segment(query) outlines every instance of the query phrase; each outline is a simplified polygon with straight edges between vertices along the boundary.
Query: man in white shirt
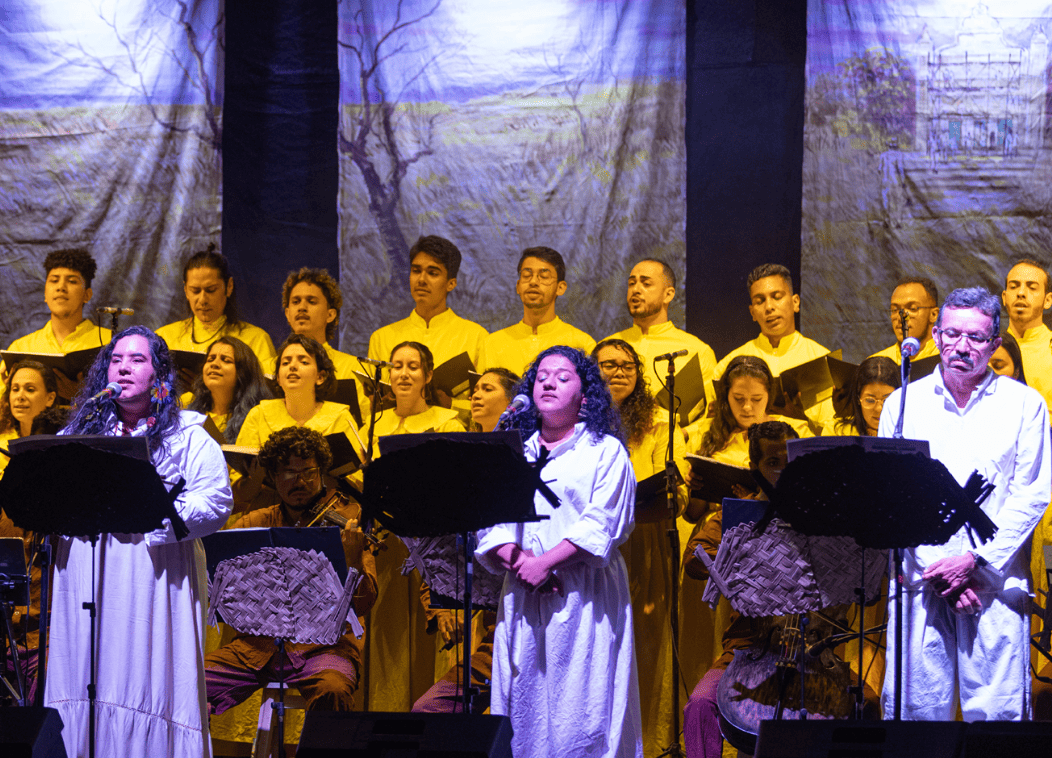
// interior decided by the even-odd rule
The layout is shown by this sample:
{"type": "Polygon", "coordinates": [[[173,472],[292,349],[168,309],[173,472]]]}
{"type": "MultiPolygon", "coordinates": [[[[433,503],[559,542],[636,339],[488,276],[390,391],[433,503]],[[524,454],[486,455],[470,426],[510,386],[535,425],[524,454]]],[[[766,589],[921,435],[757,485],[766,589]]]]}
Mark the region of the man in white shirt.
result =
{"type": "MultiPolygon", "coordinates": [[[[932,457],[942,462],[962,487],[974,470],[995,487],[981,508],[998,526],[993,539],[974,546],[965,527],[942,545],[924,545],[904,551],[904,628],[902,714],[908,720],[954,720],[959,700],[964,720],[1021,720],[1030,718],[1029,633],[1029,538],[1050,499],[1049,423],[1047,409],[1038,392],[1008,377],[999,376],[987,367],[989,359],[999,346],[1000,302],[982,287],[955,290],[946,298],[933,332],[942,360],[937,372],[909,384],[903,431],[905,438],[928,440],[932,457]]],[[[887,671],[882,698],[886,718],[894,712],[894,634],[888,634],[887,671]]],[[[892,436],[899,417],[899,389],[885,403],[880,422],[880,436],[892,436]]],[[[894,629],[895,613],[891,602],[888,629],[894,629]]]]}

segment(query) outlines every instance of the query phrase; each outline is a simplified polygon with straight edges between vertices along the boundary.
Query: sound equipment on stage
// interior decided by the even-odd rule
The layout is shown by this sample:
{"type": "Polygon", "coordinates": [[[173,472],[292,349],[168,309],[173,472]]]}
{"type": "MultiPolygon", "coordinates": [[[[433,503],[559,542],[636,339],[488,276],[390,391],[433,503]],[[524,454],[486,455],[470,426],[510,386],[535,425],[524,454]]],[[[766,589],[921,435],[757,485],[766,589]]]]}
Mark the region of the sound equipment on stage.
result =
{"type": "Polygon", "coordinates": [[[1028,756],[1045,754],[1052,741],[1052,722],[945,722],[891,721],[869,722],[825,720],[768,720],[761,723],[755,758],[914,758],[987,758],[998,755],[1028,756]]]}
{"type": "Polygon", "coordinates": [[[512,728],[509,717],[455,714],[307,711],[297,754],[298,758],[382,758],[386,756],[441,758],[512,758],[511,747],[512,728]]]}
{"type": "Polygon", "coordinates": [[[52,708],[34,707],[0,708],[0,754],[7,758],[68,758],[61,736],[63,724],[58,712],[52,708]]]}

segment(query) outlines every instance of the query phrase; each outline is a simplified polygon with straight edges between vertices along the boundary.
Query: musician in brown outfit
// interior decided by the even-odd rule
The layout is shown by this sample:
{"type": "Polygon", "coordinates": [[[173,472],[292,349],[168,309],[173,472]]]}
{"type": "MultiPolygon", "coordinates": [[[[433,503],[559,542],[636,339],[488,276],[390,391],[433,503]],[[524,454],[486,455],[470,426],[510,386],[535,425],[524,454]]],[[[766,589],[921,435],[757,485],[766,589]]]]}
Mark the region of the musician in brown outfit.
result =
{"type": "MultiPolygon", "coordinates": [[[[357,527],[361,507],[322,485],[332,460],[330,449],[322,434],[304,427],[289,427],[273,433],[260,450],[259,461],[282,501],[277,505],[250,512],[236,522],[232,528],[309,526],[320,515],[317,525],[344,524],[341,535],[347,565],[361,571],[362,577],[353,597],[354,607],[360,617],[367,614],[378,596],[374,556],[366,549],[366,537],[357,527]],[[323,513],[335,512],[336,519],[323,513]]],[[[306,700],[308,709],[331,710],[351,710],[362,664],[363,641],[348,630],[334,645],[286,643],[285,681],[291,686],[298,688],[306,700]]],[[[243,701],[268,682],[276,680],[282,663],[273,638],[239,633],[231,642],[205,656],[207,699],[212,713],[219,714],[243,701]]]]}

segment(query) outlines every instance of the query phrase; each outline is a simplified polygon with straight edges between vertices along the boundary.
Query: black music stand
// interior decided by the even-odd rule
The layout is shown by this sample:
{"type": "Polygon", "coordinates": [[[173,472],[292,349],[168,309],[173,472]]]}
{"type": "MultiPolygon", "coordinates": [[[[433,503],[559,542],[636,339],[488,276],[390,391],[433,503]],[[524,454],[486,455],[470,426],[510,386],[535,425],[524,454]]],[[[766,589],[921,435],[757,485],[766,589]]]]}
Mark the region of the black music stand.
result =
{"type": "Polygon", "coordinates": [[[223,530],[203,538],[210,582],[208,623],[214,625],[220,614],[225,614],[224,621],[238,632],[273,637],[280,657],[278,703],[272,705],[277,713],[277,744],[283,747],[285,730],[285,644],[289,642],[334,645],[342,634],[345,622],[349,622],[359,639],[364,633],[353,607],[353,595],[362,576],[356,569],[347,567],[338,527],[276,527],[223,530]]]}
{"type": "Polygon", "coordinates": [[[463,605],[465,614],[463,703],[464,713],[471,713],[471,639],[472,581],[474,568],[475,532],[502,523],[519,523],[543,520],[535,512],[534,495],[539,491],[557,507],[558,499],[540,478],[543,460],[535,467],[521,455],[521,437],[517,431],[507,432],[398,435],[380,438],[382,454],[366,468],[361,502],[364,517],[374,520],[401,537],[428,537],[459,533],[464,543],[464,562],[463,605]]]}
{"type": "Polygon", "coordinates": [[[22,539],[14,538],[0,539],[0,618],[0,655],[7,646],[13,663],[14,685],[0,673],[0,683],[11,695],[19,706],[27,706],[27,683],[18,652],[18,647],[12,621],[15,605],[24,605],[28,608],[30,604],[30,577],[25,558],[25,546],[22,539]]]}
{"type": "MultiPolygon", "coordinates": [[[[788,441],[791,460],[779,478],[777,486],[768,492],[773,513],[793,525],[793,529],[806,535],[851,537],[862,547],[894,550],[896,626],[894,721],[901,720],[902,644],[902,596],[898,578],[901,574],[901,549],[946,543],[961,527],[967,526],[984,542],[992,538],[997,527],[979,506],[993,489],[976,471],[962,488],[942,463],[915,452],[917,440],[879,439],[880,452],[864,449],[865,437],[856,444],[842,444],[793,458],[794,439],[788,441]]],[[[860,614],[859,654],[860,660],[857,699],[861,699],[862,675],[862,619],[860,614]]],[[[866,600],[863,590],[858,600],[863,608],[866,600]]]]}
{"type": "MultiPolygon", "coordinates": [[[[170,492],[149,460],[147,442],[144,437],[72,436],[38,435],[10,442],[12,458],[0,482],[0,505],[18,528],[39,533],[89,538],[92,546],[92,598],[83,604],[90,616],[90,662],[88,690],[89,706],[89,756],[95,756],[96,661],[96,633],[97,615],[94,568],[97,543],[101,534],[144,534],[162,528],[166,519],[170,520],[176,537],[183,540],[189,533],[174,504],[186,485],[181,477],[170,492]],[[77,483],[77,495],[71,497],[71,483],[77,483]]],[[[42,645],[46,637],[46,613],[41,608],[42,645]]],[[[41,655],[40,665],[43,672],[44,661],[41,655]]],[[[42,605],[47,602],[42,590],[42,605]]]]}

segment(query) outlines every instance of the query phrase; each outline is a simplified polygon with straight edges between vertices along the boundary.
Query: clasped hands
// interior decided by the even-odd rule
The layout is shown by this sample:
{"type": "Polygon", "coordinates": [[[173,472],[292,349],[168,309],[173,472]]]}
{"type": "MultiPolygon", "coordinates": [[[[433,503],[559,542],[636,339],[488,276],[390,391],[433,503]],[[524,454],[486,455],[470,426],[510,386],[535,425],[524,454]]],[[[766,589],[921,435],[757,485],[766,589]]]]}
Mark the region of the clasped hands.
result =
{"type": "Polygon", "coordinates": [[[982,604],[976,591],[977,584],[975,576],[976,572],[975,558],[970,552],[962,555],[944,558],[937,561],[926,569],[922,578],[935,591],[948,602],[958,614],[976,614],[982,610],[982,604]]]}
{"type": "Polygon", "coordinates": [[[563,596],[563,587],[558,577],[551,568],[545,555],[535,556],[532,551],[519,548],[516,548],[508,568],[516,577],[521,582],[527,586],[529,590],[544,593],[556,593],[563,596]]]}

